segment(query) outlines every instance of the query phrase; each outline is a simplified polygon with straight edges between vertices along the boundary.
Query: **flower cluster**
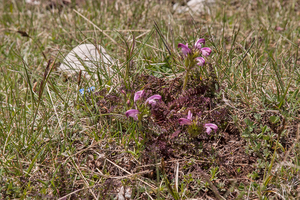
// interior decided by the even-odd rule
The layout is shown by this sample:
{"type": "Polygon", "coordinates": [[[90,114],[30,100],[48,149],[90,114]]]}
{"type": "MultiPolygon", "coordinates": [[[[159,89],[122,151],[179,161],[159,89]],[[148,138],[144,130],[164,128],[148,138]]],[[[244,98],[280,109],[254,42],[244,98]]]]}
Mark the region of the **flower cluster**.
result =
{"type": "MultiPolygon", "coordinates": [[[[190,110],[188,113],[187,118],[180,118],[179,120],[179,124],[182,125],[192,125],[193,123],[193,119],[192,121],[193,116],[190,110]]],[[[152,106],[156,105],[157,101],[161,101],[161,98],[163,98],[159,95],[157,94],[152,96],[147,99],[146,100],[144,104],[146,105],[148,104],[152,106]]],[[[125,114],[127,118],[130,117],[132,117],[135,121],[139,120],[138,114],[139,116],[140,112],[140,111],[136,109],[131,109],[127,111],[126,110],[125,114]]],[[[209,134],[210,134],[212,130],[217,131],[218,127],[216,124],[210,123],[206,123],[205,125],[204,123],[204,128],[206,128],[206,133],[209,134]]],[[[144,90],[142,90],[137,92],[136,92],[134,96],[134,103],[135,103],[141,99],[141,98],[144,94],[144,90]]]]}
{"type": "MultiPolygon", "coordinates": [[[[87,92],[89,92],[90,94],[90,92],[95,90],[95,87],[93,86],[89,88],[88,87],[87,92]]],[[[79,90],[80,94],[83,95],[84,95],[85,91],[84,93],[84,88],[80,89],[79,90]]]]}
{"type": "Polygon", "coordinates": [[[189,48],[187,43],[186,45],[181,43],[178,44],[178,48],[181,48],[182,52],[184,56],[185,66],[186,72],[182,90],[185,91],[187,86],[188,79],[189,73],[195,65],[204,66],[205,62],[205,59],[202,57],[198,55],[202,55],[201,54],[206,57],[210,55],[212,51],[210,48],[201,46],[205,44],[205,39],[201,38],[202,39],[198,39],[192,48],[189,48]]]}
{"type": "Polygon", "coordinates": [[[201,52],[202,55],[206,57],[210,55],[212,51],[210,48],[201,46],[205,44],[205,39],[203,38],[200,39],[198,39],[194,45],[193,48],[190,49],[188,46],[188,43],[185,45],[181,43],[178,44],[178,48],[180,48],[182,49],[182,53],[187,57],[190,55],[192,55],[192,57],[196,57],[196,58],[194,58],[197,63],[197,65],[202,66],[204,66],[205,62],[205,59],[202,57],[197,57],[201,52]]]}
{"type": "MultiPolygon", "coordinates": [[[[193,121],[192,123],[192,115],[191,111],[188,111],[188,114],[187,118],[180,118],[179,121],[180,125],[192,125],[193,121]]],[[[206,123],[205,125],[204,123],[204,128],[206,128],[206,133],[209,134],[210,134],[213,129],[216,132],[218,128],[219,127],[215,124],[211,123],[206,123]]]]}
{"type": "MultiPolygon", "coordinates": [[[[149,104],[152,106],[156,105],[158,99],[159,102],[161,100],[161,96],[157,94],[155,95],[154,95],[148,98],[145,102],[146,105],[149,104]]],[[[137,121],[138,119],[138,114],[140,113],[139,110],[135,109],[131,109],[125,112],[126,117],[131,117],[135,120],[137,121]]],[[[136,92],[134,96],[134,102],[137,102],[144,94],[144,90],[142,90],[137,92],[136,92]]]]}

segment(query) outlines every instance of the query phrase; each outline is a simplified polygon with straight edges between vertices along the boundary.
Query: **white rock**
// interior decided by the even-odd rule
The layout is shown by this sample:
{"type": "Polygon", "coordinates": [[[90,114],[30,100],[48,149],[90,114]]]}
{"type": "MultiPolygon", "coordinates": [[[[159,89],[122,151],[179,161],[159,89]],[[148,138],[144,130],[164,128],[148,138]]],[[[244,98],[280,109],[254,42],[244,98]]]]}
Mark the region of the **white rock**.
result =
{"type": "MultiPolygon", "coordinates": [[[[172,9],[179,13],[183,13],[186,12],[191,11],[195,13],[198,13],[206,11],[206,8],[210,5],[216,2],[214,1],[216,0],[190,0],[187,4],[186,6],[180,6],[179,3],[174,4],[172,9]]],[[[208,10],[207,10],[208,12],[210,11],[208,10]]]]}
{"type": "Polygon", "coordinates": [[[40,5],[40,1],[36,0],[25,0],[26,3],[34,5],[40,5]]]}
{"type": "Polygon", "coordinates": [[[112,64],[114,63],[112,58],[110,57],[102,46],[98,45],[97,47],[92,44],[81,44],[76,47],[70,51],[64,59],[62,63],[57,70],[65,73],[70,76],[76,74],[78,74],[80,70],[82,71],[84,76],[87,78],[93,77],[97,79],[98,78],[97,73],[97,69],[102,78],[106,73],[109,77],[113,72],[111,68],[112,64]]]}

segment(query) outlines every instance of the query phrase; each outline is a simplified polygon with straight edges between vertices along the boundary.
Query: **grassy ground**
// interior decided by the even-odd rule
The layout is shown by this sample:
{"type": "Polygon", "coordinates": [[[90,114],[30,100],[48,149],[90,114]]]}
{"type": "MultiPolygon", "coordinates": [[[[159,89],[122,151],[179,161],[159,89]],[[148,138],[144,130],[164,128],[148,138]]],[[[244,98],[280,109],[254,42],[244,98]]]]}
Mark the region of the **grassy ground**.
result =
{"type": "Polygon", "coordinates": [[[258,0],[248,1],[217,1],[208,11],[192,15],[188,13],[173,13],[171,2],[142,0],[106,1],[91,1],[78,5],[58,6],[50,8],[45,1],[42,5],[35,6],[12,0],[0,0],[0,106],[0,199],[59,199],[111,199],[122,193],[133,199],[291,199],[300,198],[299,171],[299,133],[300,129],[299,106],[299,38],[300,4],[293,0],[271,1],[258,0]],[[100,43],[117,62],[113,67],[116,73],[105,77],[100,81],[87,80],[83,78],[78,82],[75,76],[67,80],[55,69],[72,48],[81,43],[100,43]],[[203,67],[195,68],[188,77],[188,90],[184,93],[182,86],[186,72],[183,67],[181,52],[177,47],[178,43],[193,43],[199,38],[205,38],[207,47],[212,48],[212,53],[206,60],[207,64],[203,67]],[[144,111],[137,122],[123,114],[133,107],[133,94],[143,88],[148,95],[159,93],[163,98],[156,108],[147,107],[142,102],[137,106],[144,111]],[[218,132],[207,135],[200,125],[178,126],[178,118],[187,116],[187,110],[197,111],[197,123],[213,122],[219,126],[218,132]],[[77,90],[95,85],[96,90],[83,96],[77,90]]]}

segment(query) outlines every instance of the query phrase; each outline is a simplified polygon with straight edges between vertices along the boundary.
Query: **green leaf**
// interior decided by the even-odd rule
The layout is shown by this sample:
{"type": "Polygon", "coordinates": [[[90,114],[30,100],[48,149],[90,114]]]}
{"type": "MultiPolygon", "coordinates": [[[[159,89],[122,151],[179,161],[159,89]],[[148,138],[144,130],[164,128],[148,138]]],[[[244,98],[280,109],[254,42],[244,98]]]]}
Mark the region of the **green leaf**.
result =
{"type": "Polygon", "coordinates": [[[252,127],[254,123],[253,121],[252,121],[248,118],[247,117],[244,121],[247,125],[252,127]]]}
{"type": "Polygon", "coordinates": [[[275,123],[279,122],[280,118],[277,116],[271,116],[269,119],[271,123],[275,124],[275,123]]]}

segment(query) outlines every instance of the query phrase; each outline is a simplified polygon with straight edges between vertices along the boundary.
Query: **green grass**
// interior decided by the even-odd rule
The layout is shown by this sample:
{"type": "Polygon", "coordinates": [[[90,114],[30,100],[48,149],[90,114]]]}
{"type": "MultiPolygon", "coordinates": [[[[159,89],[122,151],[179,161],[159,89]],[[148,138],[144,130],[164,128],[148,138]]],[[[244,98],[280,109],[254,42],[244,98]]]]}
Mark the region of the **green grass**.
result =
{"type": "MultiPolygon", "coordinates": [[[[122,185],[132,190],[131,199],[187,199],[191,198],[236,199],[298,199],[300,194],[299,179],[299,143],[299,116],[300,100],[299,91],[300,73],[299,68],[300,4],[295,0],[279,1],[219,1],[211,7],[211,11],[194,15],[173,13],[171,1],[90,1],[80,6],[72,5],[50,10],[43,6],[32,6],[20,1],[0,1],[0,192],[0,199],[57,199],[61,197],[74,198],[110,199],[115,197],[122,185]],[[216,108],[224,108],[229,112],[228,122],[218,129],[217,135],[198,140],[197,155],[187,150],[176,149],[176,156],[162,159],[160,154],[147,153],[147,133],[157,133],[156,127],[124,117],[125,111],[132,108],[134,89],[141,89],[139,75],[150,74],[167,81],[185,74],[177,43],[193,43],[199,38],[206,38],[206,47],[211,47],[214,53],[206,59],[211,65],[219,85],[219,91],[214,94],[217,104],[216,108]],[[84,78],[78,87],[75,76],[66,82],[56,68],[70,50],[81,43],[97,43],[103,46],[111,56],[118,61],[113,67],[116,73],[100,81],[89,81],[84,78]],[[130,91],[121,99],[116,112],[105,113],[106,108],[99,104],[100,96],[81,96],[77,89],[95,86],[97,91],[106,90],[118,91],[121,86],[130,91]],[[126,104],[126,99],[131,99],[131,105],[126,104]],[[178,179],[176,176],[178,164],[178,179]]],[[[210,71],[207,65],[194,74],[195,79],[209,80],[210,71]]],[[[192,143],[198,139],[184,138],[183,143],[192,143]]]]}

